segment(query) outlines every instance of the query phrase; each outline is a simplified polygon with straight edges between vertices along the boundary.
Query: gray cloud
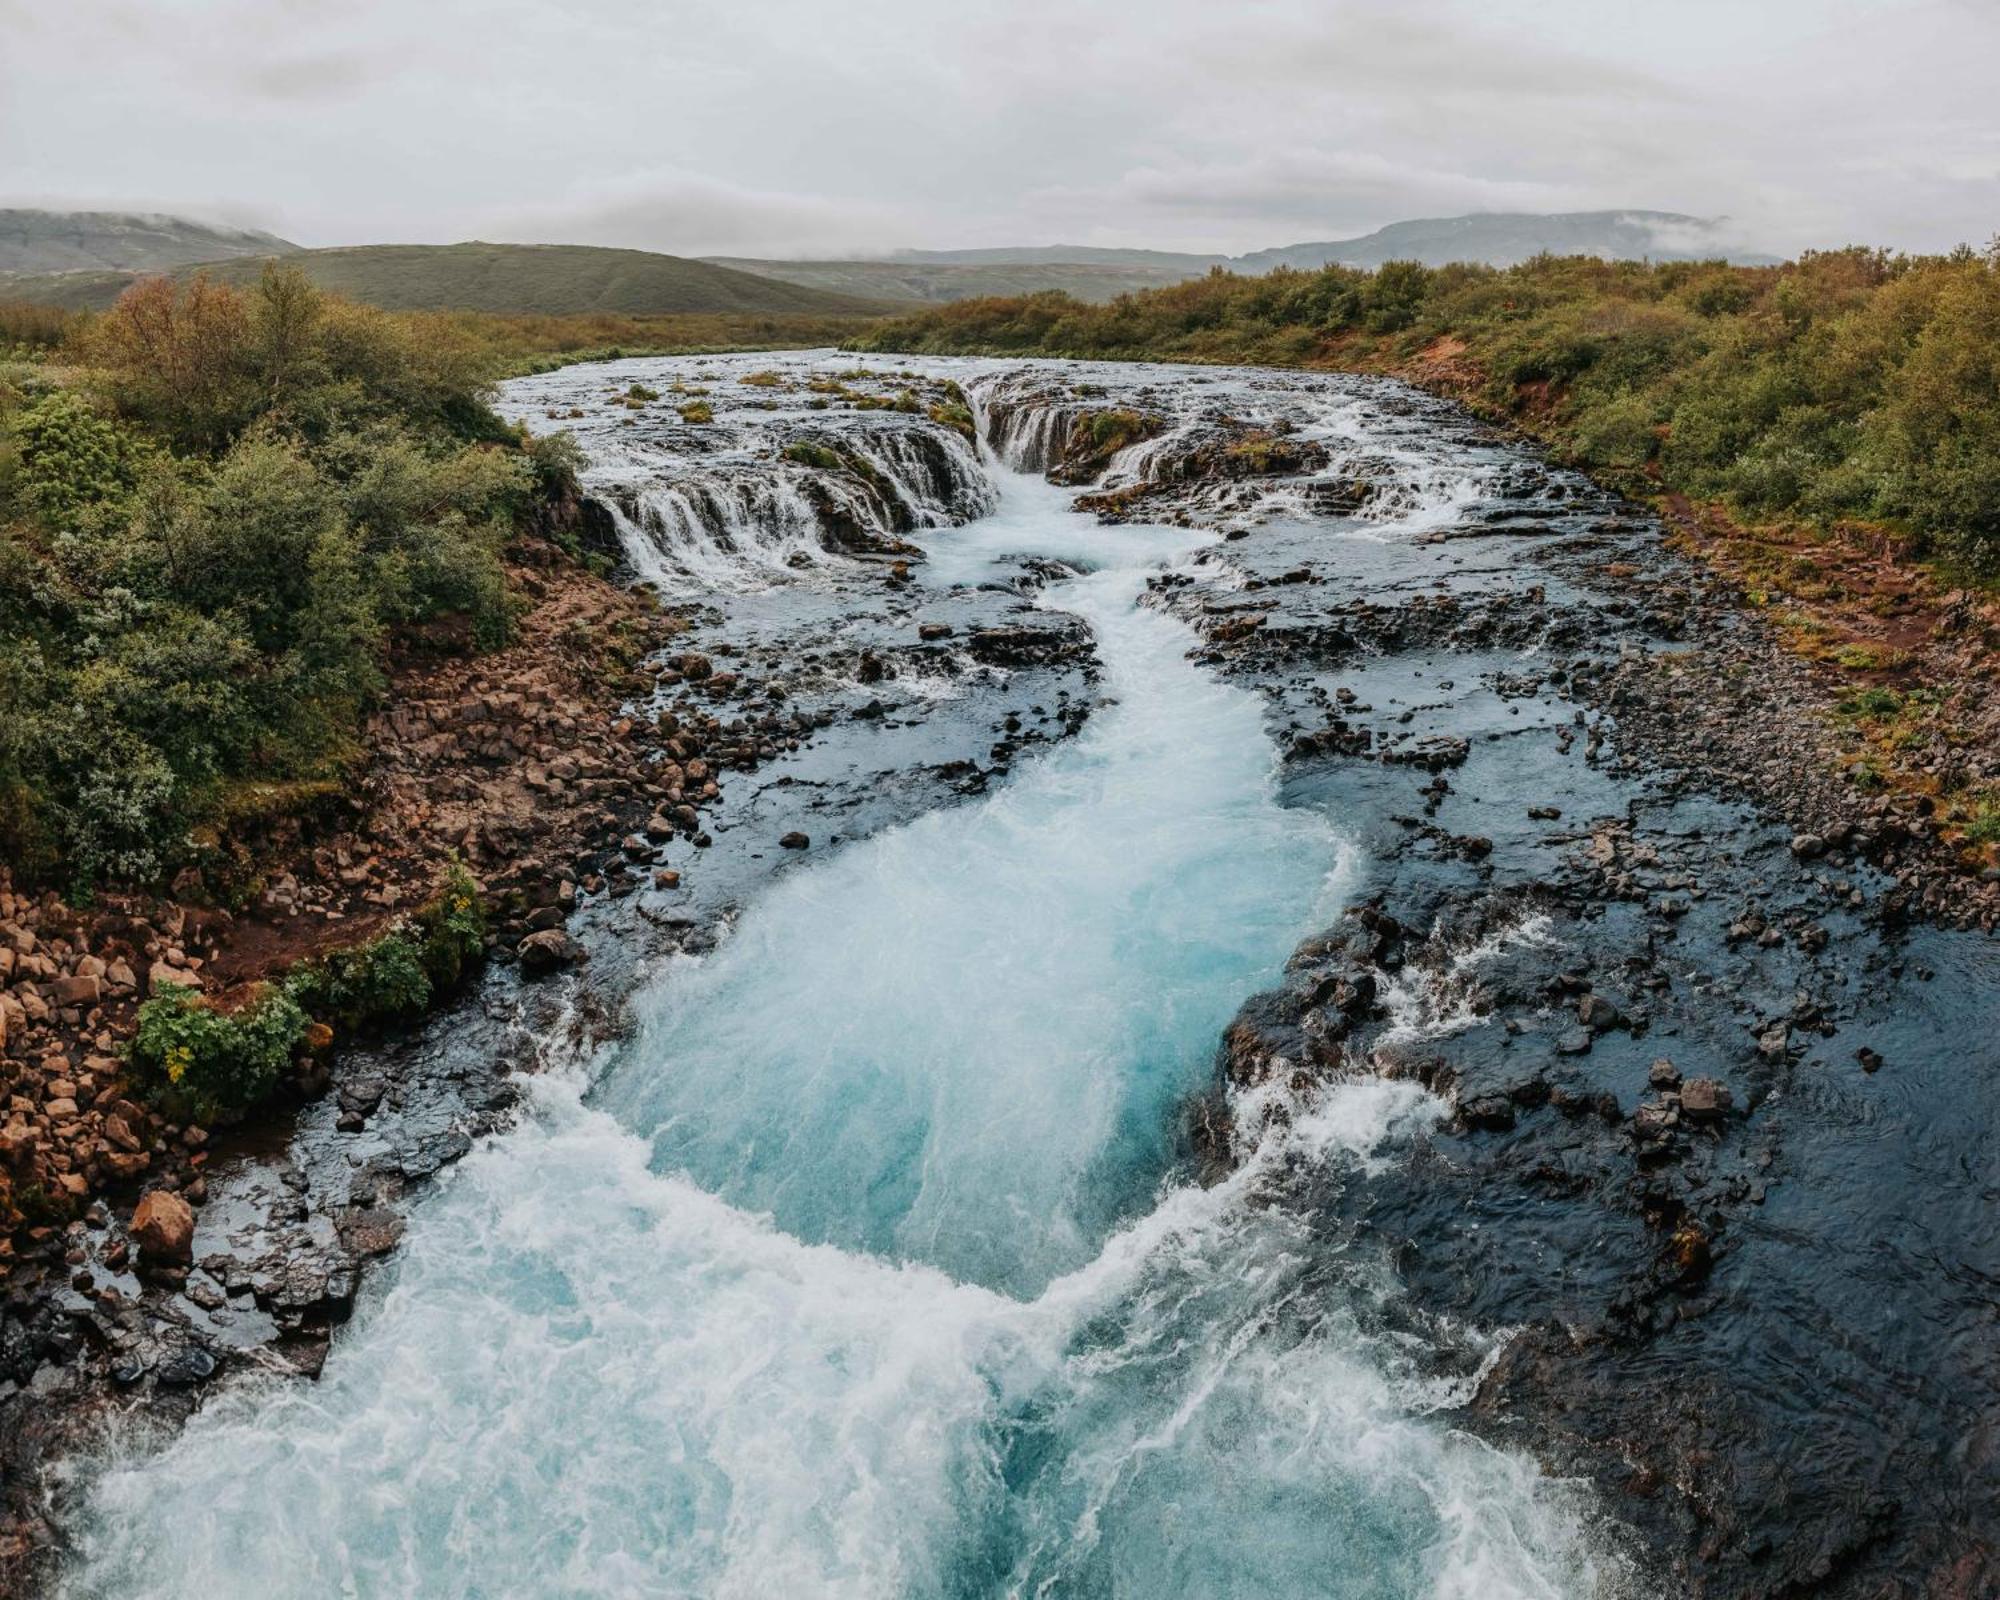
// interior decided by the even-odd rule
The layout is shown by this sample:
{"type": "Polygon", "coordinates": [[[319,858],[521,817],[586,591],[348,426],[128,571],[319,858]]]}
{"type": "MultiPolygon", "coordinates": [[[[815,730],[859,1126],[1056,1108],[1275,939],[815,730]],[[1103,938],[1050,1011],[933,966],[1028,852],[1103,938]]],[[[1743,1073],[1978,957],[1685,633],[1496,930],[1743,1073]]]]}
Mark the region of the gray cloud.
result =
{"type": "Polygon", "coordinates": [[[964,0],[875,0],[830,11],[821,0],[146,0],[0,1],[10,48],[0,55],[0,137],[13,199],[185,209],[255,221],[311,243],[469,238],[574,239],[685,252],[820,253],[876,247],[1058,241],[1234,251],[1359,231],[1397,218],[1478,209],[1652,208],[1730,215],[1745,241],[1781,248],[1862,239],[1917,249],[1987,238],[2000,223],[2000,120],[1988,82],[2000,49],[2000,16],[1981,0],[1694,0],[1260,0],[1222,9],[1205,0],[964,0]]]}
{"type": "Polygon", "coordinates": [[[362,86],[372,74],[370,61],[356,54],[333,53],[275,59],[250,66],[242,75],[242,84],[253,93],[275,100],[314,100],[340,97],[362,86]]]}

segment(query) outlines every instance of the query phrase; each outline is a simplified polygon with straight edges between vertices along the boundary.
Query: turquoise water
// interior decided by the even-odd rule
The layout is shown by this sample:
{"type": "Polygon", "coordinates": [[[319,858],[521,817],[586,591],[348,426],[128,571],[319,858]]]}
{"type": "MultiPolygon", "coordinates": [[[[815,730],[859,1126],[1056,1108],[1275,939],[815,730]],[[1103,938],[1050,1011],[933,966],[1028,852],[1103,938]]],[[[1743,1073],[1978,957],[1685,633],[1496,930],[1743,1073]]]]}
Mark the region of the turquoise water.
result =
{"type": "Polygon", "coordinates": [[[1278,1171],[1384,1161],[1439,1108],[1413,1085],[1365,1082],[1295,1107],[1227,1183],[1200,1190],[1174,1164],[1177,1106],[1208,1081],[1219,1030],[1340,902],[1343,843],[1321,819],[1275,805],[1275,759],[1256,700],[1193,667],[1183,625],[1137,603],[1149,567],[1187,556],[1203,537],[1174,529],[1093,529],[1040,481],[1008,477],[996,515],[934,539],[928,582],[976,580],[998,557],[1036,551],[1095,566],[1044,601],[1085,617],[1098,637],[1106,701],[1078,738],[1023,767],[1004,790],[812,861],[763,894],[715,954],[666,974],[637,1004],[642,1026],[595,1080],[542,1082],[525,1126],[476,1150],[415,1214],[391,1284],[341,1337],[318,1386],[239,1387],[212,1403],[164,1453],[107,1470],[91,1492],[71,1593],[92,1596],[1344,1597],[1488,1600],[1590,1594],[1597,1579],[1570,1505],[1529,1464],[1455,1435],[1434,1414],[1454,1392],[1408,1375],[1327,1286],[1300,1220],[1257,1199],[1278,1171]]]}

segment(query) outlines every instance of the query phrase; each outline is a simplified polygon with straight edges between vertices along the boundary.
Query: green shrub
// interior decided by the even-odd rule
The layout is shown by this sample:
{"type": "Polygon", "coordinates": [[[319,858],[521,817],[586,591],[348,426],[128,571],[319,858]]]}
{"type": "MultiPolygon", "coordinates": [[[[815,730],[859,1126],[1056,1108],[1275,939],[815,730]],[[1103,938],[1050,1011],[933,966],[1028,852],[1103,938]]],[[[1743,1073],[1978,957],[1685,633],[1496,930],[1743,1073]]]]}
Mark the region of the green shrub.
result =
{"type": "Polygon", "coordinates": [[[706,400],[694,400],[679,406],[679,415],[684,422],[697,425],[712,423],[714,419],[713,407],[706,400]]]}
{"type": "Polygon", "coordinates": [[[829,447],[809,441],[796,441],[785,446],[781,452],[782,459],[793,463],[830,471],[839,469],[844,465],[843,458],[829,447]]]}
{"type": "Polygon", "coordinates": [[[203,1121],[239,1115],[271,1091],[305,1038],[308,1020],[296,1001],[283,989],[267,989],[234,1015],[218,1011],[193,989],[167,985],[141,1006],[129,1054],[151,1095],[203,1121]]]}
{"type": "Polygon", "coordinates": [[[18,458],[15,492],[26,507],[59,528],[73,528],[85,511],[116,502],[132,485],[137,452],[135,441],[112,421],[99,415],[79,394],[60,389],[23,411],[12,425],[18,458]]]}

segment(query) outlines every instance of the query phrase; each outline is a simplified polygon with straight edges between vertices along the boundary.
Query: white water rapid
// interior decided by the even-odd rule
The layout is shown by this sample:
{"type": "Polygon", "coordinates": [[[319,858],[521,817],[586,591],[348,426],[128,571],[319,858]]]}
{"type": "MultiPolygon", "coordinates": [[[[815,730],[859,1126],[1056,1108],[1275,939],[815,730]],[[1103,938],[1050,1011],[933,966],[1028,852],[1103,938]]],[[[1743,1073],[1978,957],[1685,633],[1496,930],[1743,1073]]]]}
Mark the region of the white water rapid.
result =
{"type": "Polygon", "coordinates": [[[726,1600],[1120,1597],[1124,1600],[1550,1600],[1594,1594],[1600,1581],[1566,1492],[1526,1462],[1455,1433],[1441,1412],[1459,1395],[1361,1327],[1360,1298],[1394,1289],[1385,1267],[1318,1273],[1307,1222],[1264,1198],[1281,1175],[1389,1162],[1439,1106],[1411,1084],[1357,1081],[1290,1108],[1226,1182],[1199,1188],[1177,1158],[1178,1108],[1209,1083],[1221,1028],[1339,906],[1345,846],[1324,820],[1275,803],[1276,761],[1257,699],[1192,665],[1183,624],[1138,602],[1150,570],[1190,558],[1211,536],[1155,527],[1102,528],[1069,513],[1066,494],[987,462],[997,508],[961,529],[921,533],[930,585],[981,581],[1007,556],[1049,555],[1090,570],[1049,587],[1042,604],[1083,617],[1096,635],[1105,701],[1078,736],[1026,763],[994,793],[795,866],[760,896],[714,954],[667,968],[639,1001],[636,1035],[592,1072],[537,1082],[525,1123],[477,1149],[415,1210],[401,1254],[336,1343],[320,1382],[234,1386],[160,1453],[108,1466],[91,1487],[66,1592],[75,1597],[423,1597],[440,1600],[711,1596],[726,1600]]]}

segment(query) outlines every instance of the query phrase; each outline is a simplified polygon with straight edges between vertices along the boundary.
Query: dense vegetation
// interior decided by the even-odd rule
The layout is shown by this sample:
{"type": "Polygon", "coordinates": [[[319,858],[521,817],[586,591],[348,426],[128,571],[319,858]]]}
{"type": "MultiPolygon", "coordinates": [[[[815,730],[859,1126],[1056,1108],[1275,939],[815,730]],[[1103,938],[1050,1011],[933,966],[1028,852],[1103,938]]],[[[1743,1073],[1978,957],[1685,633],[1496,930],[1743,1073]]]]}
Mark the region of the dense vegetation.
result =
{"type": "Polygon", "coordinates": [[[2000,251],[1912,259],[1855,248],[1769,268],[1543,257],[1511,269],[1390,263],[1371,273],[1339,267],[1245,278],[1224,273],[1091,306],[1058,294],[962,302],[881,324],[858,342],[872,350],[1242,362],[1424,372],[1539,433],[1574,461],[1635,488],[1670,489],[1727,503],[1747,519],[1799,519],[1827,527],[1863,520],[1904,536],[1909,548],[1986,577],[2000,571],[2000,251]]]}
{"type": "MultiPolygon", "coordinates": [[[[651,252],[597,247],[472,242],[452,245],[380,245],[292,251],[277,259],[302,272],[320,289],[386,310],[479,310],[495,314],[653,316],[671,314],[866,315],[883,309],[867,299],[700,261],[651,252]]],[[[135,281],[132,272],[69,272],[0,281],[0,295],[51,303],[75,310],[105,310],[135,281]]],[[[182,281],[203,275],[212,283],[254,290],[266,261],[244,257],[179,270],[182,281]]]]}
{"type": "Polygon", "coordinates": [[[566,439],[529,444],[497,421],[481,400],[490,356],[439,319],[398,319],[324,295],[292,268],[269,267],[249,293],[209,282],[142,281],[101,318],[64,319],[39,308],[0,308],[0,854],[21,876],[83,890],[103,880],[155,880],[195,855],[197,827],[336,780],[352,757],[361,714],[385,690],[384,652],[392,637],[451,651],[489,647],[507,638],[513,618],[501,552],[536,502],[567,485],[572,465],[566,439]]]}

